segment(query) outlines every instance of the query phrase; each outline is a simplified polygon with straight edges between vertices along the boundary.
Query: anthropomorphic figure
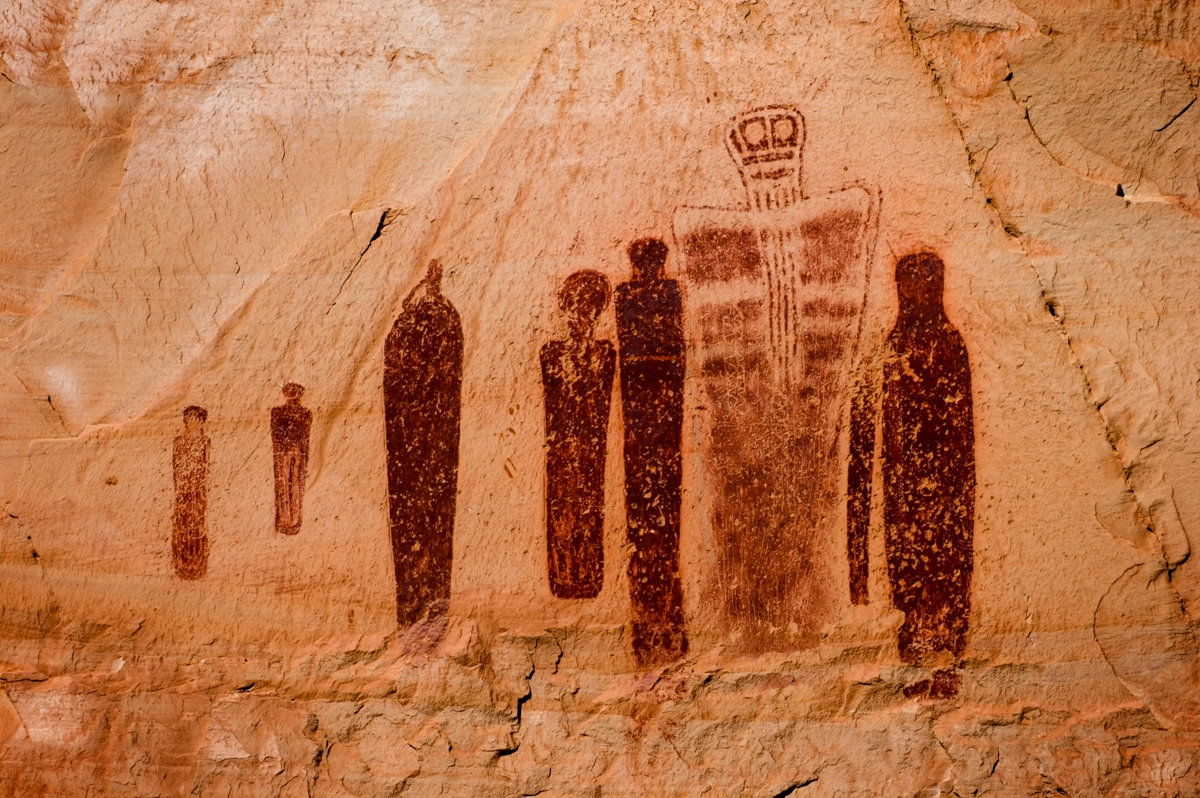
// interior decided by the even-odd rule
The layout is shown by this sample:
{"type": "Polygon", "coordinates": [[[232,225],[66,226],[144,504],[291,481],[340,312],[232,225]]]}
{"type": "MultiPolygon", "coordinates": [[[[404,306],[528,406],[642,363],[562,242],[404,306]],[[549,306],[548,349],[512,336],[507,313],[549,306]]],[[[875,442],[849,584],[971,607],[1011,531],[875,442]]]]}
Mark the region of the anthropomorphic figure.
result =
{"type": "Polygon", "coordinates": [[[203,407],[189,406],[183,412],[184,433],[173,440],[173,473],[175,490],[173,516],[172,557],[175,572],[183,579],[194,580],[202,578],[207,572],[209,546],[206,525],[211,440],[204,434],[203,426],[207,419],[207,412],[203,407]]]}
{"type": "MultiPolygon", "coordinates": [[[[882,391],[877,387],[879,369],[867,369],[852,405],[850,464],[848,476],[848,542],[851,601],[860,604],[868,603],[868,545],[876,421],[882,392],[882,445],[880,455],[884,496],[884,541],[893,605],[905,614],[898,641],[901,659],[914,664],[943,651],[960,658],[968,630],[973,562],[974,503],[976,487],[971,379],[968,354],[961,336],[946,316],[942,300],[944,265],[937,255],[926,252],[902,257],[895,267],[899,309],[895,325],[889,336],[882,369],[882,391]]],[[[938,697],[953,693],[958,684],[957,673],[939,672],[917,691],[938,697]]]]}
{"type": "Polygon", "coordinates": [[[838,513],[843,465],[839,445],[853,366],[857,359],[873,243],[876,237],[877,195],[859,185],[812,197],[801,190],[806,122],[797,108],[780,105],[754,108],[733,118],[724,140],[747,192],[740,207],[686,206],[677,209],[673,225],[688,310],[684,318],[690,376],[696,389],[699,458],[703,488],[695,497],[710,529],[714,574],[704,600],[712,609],[699,616],[724,635],[723,649],[749,654],[817,646],[826,627],[838,621],[841,565],[838,513]]]}
{"type": "Polygon", "coordinates": [[[282,391],[287,403],[271,409],[271,432],[273,449],[275,492],[275,522],[277,531],[289,535],[298,534],[301,528],[303,499],[307,474],[312,412],[299,403],[305,389],[302,385],[292,382],[283,386],[282,391]]]}
{"type": "Polygon", "coordinates": [[[406,298],[403,309],[386,340],[383,387],[386,430],[390,528],[395,571],[398,624],[403,627],[444,616],[449,608],[453,539],[457,492],[463,363],[463,335],[459,314],[441,291],[442,267],[433,259],[424,278],[406,298]]]}
{"type": "Polygon", "coordinates": [[[569,276],[559,292],[559,304],[568,321],[568,338],[544,343],[540,356],[544,391],[546,448],[546,526],[550,588],[556,597],[567,599],[595,598],[602,589],[604,564],[603,537],[604,483],[608,423],[616,356],[611,341],[595,340],[595,325],[610,298],[610,284],[602,274],[584,269],[569,276]]]}
{"type": "Polygon", "coordinates": [[[636,240],[629,248],[633,279],[616,287],[616,307],[624,436],[625,495],[629,542],[632,547],[628,569],[633,614],[631,647],[640,666],[649,667],[679,658],[687,652],[679,571],[679,552],[682,462],[683,392],[685,368],[685,351],[682,322],[682,297],[677,281],[663,277],[668,248],[660,239],[636,240]]]}

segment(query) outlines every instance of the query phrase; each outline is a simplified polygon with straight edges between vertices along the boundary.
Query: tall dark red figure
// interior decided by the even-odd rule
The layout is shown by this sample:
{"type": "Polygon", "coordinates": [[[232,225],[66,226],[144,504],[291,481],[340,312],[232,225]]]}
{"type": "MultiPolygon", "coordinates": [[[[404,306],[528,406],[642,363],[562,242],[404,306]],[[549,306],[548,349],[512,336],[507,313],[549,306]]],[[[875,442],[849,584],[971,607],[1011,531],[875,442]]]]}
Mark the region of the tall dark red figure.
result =
{"type": "Polygon", "coordinates": [[[463,336],[459,314],[441,292],[442,268],[436,259],[429,264],[427,275],[405,300],[404,307],[385,343],[384,385],[390,525],[395,572],[398,622],[402,627],[446,614],[449,607],[453,536],[457,491],[463,361],[463,336]]]}
{"type": "Polygon", "coordinates": [[[679,573],[679,551],[682,461],[683,390],[685,367],[685,349],[682,325],[682,296],[677,282],[662,276],[668,250],[662,240],[650,238],[634,242],[629,249],[633,279],[617,286],[616,303],[624,432],[625,497],[629,542],[633,545],[628,568],[633,616],[631,647],[640,666],[647,667],[676,659],[687,651],[679,573]]]}
{"type": "Polygon", "coordinates": [[[609,302],[610,287],[607,279],[598,272],[583,270],[569,276],[559,292],[559,305],[568,318],[569,338],[547,342],[540,351],[545,407],[546,461],[546,525],[549,581],[552,593],[561,599],[592,599],[601,592],[604,566],[603,538],[604,484],[608,424],[616,356],[611,341],[594,339],[594,329],[599,315],[609,302]]]}
{"type": "MultiPolygon", "coordinates": [[[[882,368],[882,452],[885,548],[893,605],[905,614],[898,641],[901,659],[914,664],[927,655],[945,651],[960,657],[968,630],[973,562],[974,505],[976,484],[971,379],[968,354],[961,336],[946,317],[942,301],[944,265],[932,252],[903,256],[895,268],[900,312],[887,341],[888,352],[882,368]]],[[[851,597],[854,603],[867,604],[867,546],[879,389],[869,375],[852,403],[848,517],[851,597]]],[[[951,692],[957,681],[944,675],[931,681],[931,692],[951,692]]]]}

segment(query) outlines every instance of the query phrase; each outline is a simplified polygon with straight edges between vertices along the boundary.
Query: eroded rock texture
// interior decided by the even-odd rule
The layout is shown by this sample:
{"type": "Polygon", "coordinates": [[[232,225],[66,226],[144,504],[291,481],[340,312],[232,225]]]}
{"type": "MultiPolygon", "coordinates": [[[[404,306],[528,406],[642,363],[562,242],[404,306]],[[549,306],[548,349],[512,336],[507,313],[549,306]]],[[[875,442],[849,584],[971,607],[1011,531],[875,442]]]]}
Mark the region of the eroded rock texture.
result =
{"type": "Polygon", "coordinates": [[[561,796],[1194,795],[1200,792],[1200,580],[1189,537],[1200,525],[1200,268],[1200,6],[1193,0],[1010,0],[367,2],[360,0],[11,0],[0,7],[0,663],[0,794],[18,796],[561,796]],[[584,590],[552,589],[552,563],[587,570],[584,590]]]}

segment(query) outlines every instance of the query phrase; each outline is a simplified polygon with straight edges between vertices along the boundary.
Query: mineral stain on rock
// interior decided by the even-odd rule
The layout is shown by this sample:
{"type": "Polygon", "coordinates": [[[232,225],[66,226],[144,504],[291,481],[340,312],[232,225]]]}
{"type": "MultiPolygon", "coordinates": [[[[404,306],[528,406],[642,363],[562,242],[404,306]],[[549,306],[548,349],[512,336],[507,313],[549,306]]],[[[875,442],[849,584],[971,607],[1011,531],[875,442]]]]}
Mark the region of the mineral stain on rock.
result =
{"type": "Polygon", "coordinates": [[[386,341],[383,384],[386,433],[390,532],[395,573],[398,624],[403,627],[445,615],[449,608],[454,525],[457,497],[463,363],[463,334],[458,312],[441,292],[442,266],[433,259],[423,280],[412,290],[386,341]]]}

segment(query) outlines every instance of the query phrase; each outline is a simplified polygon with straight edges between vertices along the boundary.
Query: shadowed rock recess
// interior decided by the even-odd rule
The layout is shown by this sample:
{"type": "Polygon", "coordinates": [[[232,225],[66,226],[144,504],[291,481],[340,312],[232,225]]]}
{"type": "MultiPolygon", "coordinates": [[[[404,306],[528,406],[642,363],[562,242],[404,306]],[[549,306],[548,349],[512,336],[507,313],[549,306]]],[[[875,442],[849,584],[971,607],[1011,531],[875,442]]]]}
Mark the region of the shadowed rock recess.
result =
{"type": "Polygon", "coordinates": [[[1191,556],[1200,508],[1200,0],[496,0],[7,0],[0,16],[0,796],[476,797],[1200,796],[1200,557],[1191,556]]]}

